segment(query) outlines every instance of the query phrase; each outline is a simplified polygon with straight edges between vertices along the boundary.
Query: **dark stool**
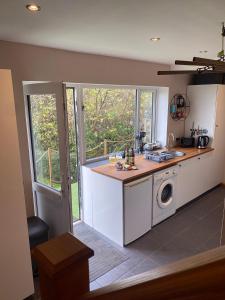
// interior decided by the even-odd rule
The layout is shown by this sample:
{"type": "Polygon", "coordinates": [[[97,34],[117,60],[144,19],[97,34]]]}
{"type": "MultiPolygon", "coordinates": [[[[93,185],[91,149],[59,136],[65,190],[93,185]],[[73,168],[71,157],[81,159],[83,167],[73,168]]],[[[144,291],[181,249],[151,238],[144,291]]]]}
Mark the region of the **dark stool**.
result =
{"type": "MultiPolygon", "coordinates": [[[[27,219],[28,227],[29,238],[30,248],[31,249],[40,244],[47,241],[48,239],[49,230],[49,226],[42,220],[38,217],[35,216],[31,217],[30,217],[27,219]]],[[[33,276],[38,276],[38,273],[37,266],[36,262],[32,259],[32,262],[33,276]]]]}

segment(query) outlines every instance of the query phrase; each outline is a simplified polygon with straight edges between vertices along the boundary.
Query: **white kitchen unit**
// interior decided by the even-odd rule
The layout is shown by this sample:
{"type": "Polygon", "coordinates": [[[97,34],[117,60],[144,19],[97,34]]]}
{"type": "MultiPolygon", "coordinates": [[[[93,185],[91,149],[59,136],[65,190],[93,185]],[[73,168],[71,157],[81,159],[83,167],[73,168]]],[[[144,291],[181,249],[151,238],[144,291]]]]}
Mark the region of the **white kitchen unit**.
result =
{"type": "Polygon", "coordinates": [[[203,128],[208,130],[207,134],[210,138],[210,144],[215,150],[179,163],[177,191],[177,209],[208,190],[223,182],[224,182],[225,156],[225,94],[225,85],[196,85],[188,87],[187,92],[191,107],[189,115],[185,122],[185,136],[190,136],[190,130],[194,121],[195,127],[203,128]]]}
{"type": "Polygon", "coordinates": [[[177,188],[177,208],[181,207],[210,189],[217,185],[216,181],[212,177],[211,167],[212,163],[213,151],[182,161],[178,165],[177,188]]]}
{"type": "Polygon", "coordinates": [[[152,193],[152,176],[148,176],[137,180],[124,184],[124,230],[125,228],[124,237],[124,244],[126,245],[135,240],[151,229],[152,205],[151,201],[152,201],[151,197],[152,193]]]}
{"type": "Polygon", "coordinates": [[[82,196],[83,204],[83,221],[121,246],[124,246],[138,238],[151,229],[152,207],[152,176],[147,176],[126,184],[121,181],[93,172],[89,166],[82,166],[82,188],[83,192],[82,196]]]}

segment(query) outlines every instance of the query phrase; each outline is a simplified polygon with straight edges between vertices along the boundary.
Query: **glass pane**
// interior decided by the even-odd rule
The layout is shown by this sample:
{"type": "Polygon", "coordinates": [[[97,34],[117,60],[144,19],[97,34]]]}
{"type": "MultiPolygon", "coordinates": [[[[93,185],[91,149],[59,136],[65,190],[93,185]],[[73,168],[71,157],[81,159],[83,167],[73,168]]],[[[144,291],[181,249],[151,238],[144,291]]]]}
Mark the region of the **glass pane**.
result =
{"type": "Polygon", "coordinates": [[[122,151],[128,146],[134,146],[134,128],[136,89],[124,89],[102,88],[83,88],[83,94],[84,114],[85,118],[84,127],[86,146],[86,159],[103,156],[116,151],[122,151]]]}
{"type": "Polygon", "coordinates": [[[139,123],[139,127],[140,131],[142,131],[146,132],[145,142],[148,143],[152,142],[152,126],[153,106],[153,95],[152,91],[146,90],[141,90],[140,93],[140,110],[139,123]]]}
{"type": "Polygon", "coordinates": [[[29,100],[31,125],[32,141],[34,161],[35,179],[38,182],[58,190],[61,190],[60,166],[59,159],[59,149],[58,130],[57,123],[56,100],[55,95],[45,94],[47,95],[30,95],[29,100]]]}
{"type": "Polygon", "coordinates": [[[71,181],[72,205],[72,212],[74,221],[79,220],[80,218],[79,196],[78,181],[78,173],[77,175],[78,168],[77,161],[78,163],[77,156],[77,148],[76,127],[75,117],[74,102],[74,89],[72,88],[66,88],[67,102],[68,123],[69,137],[69,144],[70,166],[71,181]]]}
{"type": "Polygon", "coordinates": [[[171,184],[167,184],[164,188],[161,195],[161,199],[162,203],[167,203],[170,199],[172,195],[172,186],[171,184]]]}

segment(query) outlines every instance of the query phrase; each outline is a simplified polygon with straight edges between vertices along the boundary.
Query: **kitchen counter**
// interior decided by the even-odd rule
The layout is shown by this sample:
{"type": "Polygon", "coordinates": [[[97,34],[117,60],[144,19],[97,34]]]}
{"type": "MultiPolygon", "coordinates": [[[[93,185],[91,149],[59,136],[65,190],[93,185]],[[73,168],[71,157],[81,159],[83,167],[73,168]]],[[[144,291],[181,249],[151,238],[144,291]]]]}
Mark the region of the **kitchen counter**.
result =
{"type": "Polygon", "coordinates": [[[181,157],[177,157],[161,163],[156,162],[149,160],[144,159],[144,155],[136,155],[135,160],[135,164],[138,169],[137,170],[123,171],[117,171],[113,163],[109,163],[96,167],[90,169],[97,173],[116,179],[123,182],[128,182],[141,177],[158,171],[175,165],[182,161],[214,150],[214,149],[209,147],[205,149],[190,148],[185,148],[177,147],[170,150],[182,151],[187,155],[181,157]]]}

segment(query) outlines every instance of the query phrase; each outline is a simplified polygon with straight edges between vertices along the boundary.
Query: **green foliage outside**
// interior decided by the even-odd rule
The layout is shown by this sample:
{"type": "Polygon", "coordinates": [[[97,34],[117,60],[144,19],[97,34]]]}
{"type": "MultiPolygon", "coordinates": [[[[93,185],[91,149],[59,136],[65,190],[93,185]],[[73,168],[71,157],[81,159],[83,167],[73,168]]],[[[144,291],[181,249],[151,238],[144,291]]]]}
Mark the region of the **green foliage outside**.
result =
{"type": "Polygon", "coordinates": [[[107,140],[107,154],[114,151],[121,151],[127,146],[134,145],[135,107],[136,89],[128,89],[84,88],[83,91],[83,98],[85,121],[85,128],[86,154],[87,158],[92,158],[102,156],[104,155],[104,140],[107,140]]]}

